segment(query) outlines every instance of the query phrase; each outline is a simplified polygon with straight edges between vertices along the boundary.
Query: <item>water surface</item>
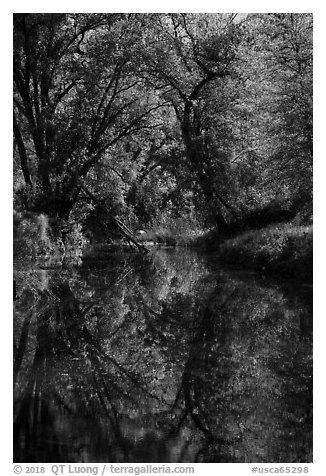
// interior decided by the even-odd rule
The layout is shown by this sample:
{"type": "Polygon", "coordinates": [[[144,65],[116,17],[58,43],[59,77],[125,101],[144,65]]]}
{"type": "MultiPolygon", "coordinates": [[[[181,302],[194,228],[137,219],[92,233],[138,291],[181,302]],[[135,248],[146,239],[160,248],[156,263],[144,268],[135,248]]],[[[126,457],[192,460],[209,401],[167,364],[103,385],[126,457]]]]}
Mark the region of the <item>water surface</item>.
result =
{"type": "Polygon", "coordinates": [[[15,273],[19,297],[15,303],[14,326],[14,462],[312,462],[312,302],[311,289],[289,283],[272,281],[255,273],[226,269],[211,257],[184,250],[157,250],[143,257],[137,254],[113,255],[100,260],[85,260],[81,267],[70,271],[20,270],[15,273]]]}

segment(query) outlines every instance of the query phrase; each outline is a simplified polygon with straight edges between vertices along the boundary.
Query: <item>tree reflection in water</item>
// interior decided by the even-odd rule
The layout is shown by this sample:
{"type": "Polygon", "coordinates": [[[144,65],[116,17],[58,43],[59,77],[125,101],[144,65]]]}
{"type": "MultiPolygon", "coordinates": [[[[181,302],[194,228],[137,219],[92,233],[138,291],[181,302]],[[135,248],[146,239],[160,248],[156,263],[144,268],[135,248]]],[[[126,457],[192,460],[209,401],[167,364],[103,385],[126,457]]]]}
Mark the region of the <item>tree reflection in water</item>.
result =
{"type": "Polygon", "coordinates": [[[254,275],[222,269],[204,257],[187,251],[159,251],[145,257],[113,257],[102,263],[89,262],[71,273],[24,272],[16,275],[21,298],[15,302],[14,344],[14,458],[17,462],[312,462],[312,381],[311,310],[308,296],[293,293],[291,288],[263,280],[254,275]]]}

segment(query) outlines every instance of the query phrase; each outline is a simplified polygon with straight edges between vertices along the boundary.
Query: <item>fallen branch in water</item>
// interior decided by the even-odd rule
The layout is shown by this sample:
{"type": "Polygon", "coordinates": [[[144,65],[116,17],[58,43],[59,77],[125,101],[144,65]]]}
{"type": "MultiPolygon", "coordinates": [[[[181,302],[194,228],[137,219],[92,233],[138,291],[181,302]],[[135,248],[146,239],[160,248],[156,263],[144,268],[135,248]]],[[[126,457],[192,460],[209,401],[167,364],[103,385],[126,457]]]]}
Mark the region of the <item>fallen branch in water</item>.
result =
{"type": "Polygon", "coordinates": [[[141,244],[132,236],[132,232],[116,217],[110,214],[109,210],[107,209],[106,205],[103,204],[103,202],[93,195],[94,194],[87,189],[84,185],[80,184],[79,186],[82,191],[88,196],[97,204],[105,210],[108,214],[121,233],[128,241],[133,243],[137,248],[147,253],[149,252],[149,249],[145,247],[145,246],[141,244]]]}

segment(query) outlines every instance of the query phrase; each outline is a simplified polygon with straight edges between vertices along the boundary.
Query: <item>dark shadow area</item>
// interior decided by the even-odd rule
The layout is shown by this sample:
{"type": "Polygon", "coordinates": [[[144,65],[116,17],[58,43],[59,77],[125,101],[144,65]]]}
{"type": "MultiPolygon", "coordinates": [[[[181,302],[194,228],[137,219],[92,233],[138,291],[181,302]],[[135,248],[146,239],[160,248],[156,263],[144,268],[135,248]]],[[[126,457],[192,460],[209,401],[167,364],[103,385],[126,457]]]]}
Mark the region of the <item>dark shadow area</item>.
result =
{"type": "Polygon", "coordinates": [[[183,250],[161,251],[148,255],[111,257],[100,267],[94,262],[71,272],[27,271],[15,273],[19,298],[15,303],[14,336],[14,462],[24,462],[303,462],[312,462],[312,306],[310,289],[295,289],[290,285],[264,280],[253,273],[237,272],[221,268],[204,256],[183,250]]]}

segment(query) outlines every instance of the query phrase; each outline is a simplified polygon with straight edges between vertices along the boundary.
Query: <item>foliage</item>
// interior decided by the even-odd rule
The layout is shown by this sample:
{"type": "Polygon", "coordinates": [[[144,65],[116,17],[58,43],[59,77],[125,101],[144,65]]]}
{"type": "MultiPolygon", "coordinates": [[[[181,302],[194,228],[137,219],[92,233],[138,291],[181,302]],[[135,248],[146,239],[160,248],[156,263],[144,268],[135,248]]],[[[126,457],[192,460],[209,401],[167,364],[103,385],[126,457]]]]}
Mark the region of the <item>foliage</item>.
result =
{"type": "Polygon", "coordinates": [[[28,256],[32,259],[36,259],[37,256],[44,255],[49,255],[58,251],[49,234],[49,225],[47,217],[44,215],[28,215],[20,213],[14,213],[14,257],[19,259],[28,256]]]}
{"type": "Polygon", "coordinates": [[[81,224],[71,221],[50,226],[47,216],[42,214],[22,213],[14,212],[14,258],[16,262],[26,260],[26,258],[50,265],[61,264],[65,261],[71,264],[78,263],[83,250],[87,244],[87,240],[83,234],[81,224]]]}
{"type": "Polygon", "coordinates": [[[38,209],[42,208],[53,216],[68,216],[78,197],[78,179],[85,179],[90,169],[96,165],[110,147],[139,130],[156,126],[144,122],[146,118],[155,122],[154,112],[158,107],[155,97],[147,92],[141,79],[135,77],[131,67],[131,43],[137,29],[133,22],[128,29],[123,15],[49,15],[18,14],[14,16],[15,35],[14,66],[15,92],[15,118],[14,131],[26,185],[33,186],[34,180],[41,185],[44,195],[29,206],[38,209]],[[36,176],[32,177],[28,165],[28,158],[35,162],[36,176]],[[27,144],[32,148],[31,157],[27,157],[27,144]],[[120,43],[114,40],[120,35],[120,43]]]}
{"type": "Polygon", "coordinates": [[[220,254],[223,261],[261,270],[305,281],[312,282],[313,276],[312,264],[313,252],[313,239],[312,226],[298,226],[291,224],[285,224],[283,225],[275,225],[256,231],[251,231],[230,240],[225,241],[220,247],[220,254]]]}
{"type": "Polygon", "coordinates": [[[99,215],[96,205],[84,197],[81,187],[87,186],[113,215],[124,221],[131,230],[157,228],[160,220],[166,229],[173,227],[173,221],[189,214],[203,229],[216,224],[217,217],[229,224],[242,223],[254,215],[277,205],[280,210],[291,209],[298,213],[312,205],[312,15],[303,13],[273,14],[173,14],[22,14],[14,14],[14,176],[16,208],[47,216],[49,225],[56,227],[70,219],[81,225],[81,230],[93,239],[104,239],[111,233],[107,215],[99,215]],[[93,220],[101,222],[96,232],[93,220]]]}
{"type": "Polygon", "coordinates": [[[303,196],[301,206],[307,201],[311,202],[312,176],[312,16],[308,14],[298,14],[262,14],[249,16],[248,26],[251,30],[251,35],[255,32],[255,37],[251,36],[248,47],[244,47],[243,54],[248,73],[249,98],[248,105],[251,118],[248,124],[252,130],[249,135],[254,136],[253,146],[258,148],[255,152],[260,158],[261,163],[256,163],[255,168],[262,178],[255,183],[256,190],[286,199],[294,200],[299,195],[303,196]]]}
{"type": "Polygon", "coordinates": [[[163,244],[171,246],[175,246],[179,245],[186,246],[191,244],[195,238],[204,233],[202,226],[194,217],[190,215],[181,217],[177,217],[172,218],[168,215],[164,214],[164,218],[160,218],[152,224],[150,230],[142,234],[138,237],[139,241],[149,241],[155,244],[163,244]]]}

